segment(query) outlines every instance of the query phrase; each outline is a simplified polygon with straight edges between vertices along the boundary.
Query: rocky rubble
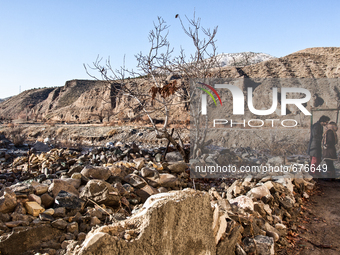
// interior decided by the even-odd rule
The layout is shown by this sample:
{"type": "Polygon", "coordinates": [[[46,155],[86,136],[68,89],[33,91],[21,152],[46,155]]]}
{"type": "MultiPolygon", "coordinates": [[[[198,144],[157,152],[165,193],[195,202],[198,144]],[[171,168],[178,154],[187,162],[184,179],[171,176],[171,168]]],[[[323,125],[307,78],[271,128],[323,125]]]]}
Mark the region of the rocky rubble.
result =
{"type": "MultiPolygon", "coordinates": [[[[122,221],[90,231],[81,245],[74,243],[67,246],[67,252],[71,254],[204,254],[274,254],[281,247],[290,245],[286,238],[289,229],[296,224],[296,218],[299,214],[301,209],[301,197],[309,189],[313,189],[313,181],[301,179],[291,180],[288,176],[285,182],[268,178],[259,181],[250,177],[245,181],[238,180],[240,191],[233,199],[225,199],[213,187],[208,192],[196,191],[192,189],[187,189],[154,195],[148,198],[141,208],[137,209],[131,217],[122,221]]],[[[222,187],[230,194],[236,185],[222,187]]]]}
{"type": "MultiPolygon", "coordinates": [[[[243,179],[216,179],[192,181],[189,177],[188,165],[182,161],[178,152],[168,152],[164,158],[164,148],[150,148],[118,142],[82,153],[74,150],[56,148],[45,152],[31,150],[16,157],[12,156],[1,162],[0,185],[0,254],[34,254],[38,252],[48,254],[131,254],[133,250],[143,254],[163,254],[169,252],[173,254],[207,253],[212,254],[243,254],[247,253],[271,254],[281,246],[289,246],[286,237],[289,228],[295,225],[296,216],[300,213],[300,204],[303,198],[308,198],[308,192],[314,185],[311,177],[303,179],[287,175],[284,179],[271,176],[259,179],[249,175],[243,179]]],[[[230,156],[237,159],[249,157],[250,153],[242,155],[236,150],[230,156]]],[[[292,160],[299,160],[298,156],[292,160]]]]}

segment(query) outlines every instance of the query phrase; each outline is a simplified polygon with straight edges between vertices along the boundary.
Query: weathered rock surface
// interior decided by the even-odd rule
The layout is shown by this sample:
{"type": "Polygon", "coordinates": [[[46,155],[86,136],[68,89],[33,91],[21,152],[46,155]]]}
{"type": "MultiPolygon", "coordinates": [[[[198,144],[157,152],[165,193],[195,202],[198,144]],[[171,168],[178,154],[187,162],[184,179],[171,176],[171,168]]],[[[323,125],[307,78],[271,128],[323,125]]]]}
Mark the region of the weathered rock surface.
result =
{"type": "Polygon", "coordinates": [[[89,254],[215,254],[216,250],[212,228],[212,211],[210,206],[209,197],[206,193],[196,192],[193,190],[186,190],[181,192],[164,193],[150,197],[146,202],[143,209],[130,219],[110,226],[105,226],[91,232],[87,236],[83,244],[73,254],[89,254]],[[124,239],[117,239],[116,237],[121,231],[125,231],[124,239]],[[135,239],[134,242],[128,242],[131,238],[135,239]],[[129,230],[122,226],[128,226],[129,230]],[[178,225],[176,222],[182,222],[178,225]]]}
{"type": "Polygon", "coordinates": [[[175,176],[171,174],[160,174],[160,177],[158,185],[163,187],[167,187],[172,188],[176,186],[177,186],[178,178],[175,176]]]}
{"type": "Polygon", "coordinates": [[[61,230],[54,228],[49,225],[42,225],[34,227],[27,228],[19,232],[13,232],[6,238],[1,240],[0,245],[0,250],[1,254],[8,255],[17,255],[22,254],[27,251],[32,249],[39,248],[42,242],[47,241],[53,239],[61,234],[61,230]],[[18,246],[18,240],[22,243],[18,246]]]}
{"type": "Polygon", "coordinates": [[[46,193],[41,196],[41,201],[42,205],[46,208],[50,207],[54,202],[54,198],[49,195],[49,194],[46,193]]]}

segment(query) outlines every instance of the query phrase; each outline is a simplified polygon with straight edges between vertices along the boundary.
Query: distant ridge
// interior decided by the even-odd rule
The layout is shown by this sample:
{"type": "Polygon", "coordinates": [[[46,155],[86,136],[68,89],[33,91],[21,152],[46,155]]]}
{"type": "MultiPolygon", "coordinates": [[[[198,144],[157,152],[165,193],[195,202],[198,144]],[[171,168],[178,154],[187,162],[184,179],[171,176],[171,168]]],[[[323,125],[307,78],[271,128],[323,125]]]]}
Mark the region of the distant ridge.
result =
{"type": "MultiPolygon", "coordinates": [[[[104,81],[84,80],[73,80],[65,82],[65,86],[52,88],[34,89],[23,92],[0,103],[0,117],[16,119],[25,119],[28,114],[29,119],[61,121],[72,122],[84,122],[88,123],[95,122],[99,120],[111,121],[110,114],[121,114],[123,118],[133,118],[139,114],[137,106],[131,106],[132,102],[129,97],[116,98],[113,86],[108,86],[104,81]]],[[[276,58],[268,54],[262,53],[245,52],[241,53],[223,53],[218,55],[222,68],[215,70],[220,72],[220,77],[241,78],[289,78],[293,77],[302,78],[340,78],[340,47],[319,47],[305,49],[280,58],[276,58]]],[[[327,89],[322,89],[317,88],[311,88],[311,92],[321,98],[329,105],[334,102],[340,101],[340,92],[334,90],[332,86],[327,89]]],[[[150,91],[151,85],[145,76],[137,79],[132,79],[128,81],[132,86],[135,83],[142,83],[146,92],[150,91]]],[[[187,112],[180,105],[173,114],[177,116],[186,116],[187,112]]],[[[268,105],[258,106],[258,110],[262,107],[268,108],[268,105]]],[[[187,82],[183,78],[181,82],[187,82]]],[[[156,118],[163,118],[157,115],[156,118]]]]}
{"type": "Polygon", "coordinates": [[[12,97],[8,97],[6,98],[0,99],[0,103],[5,101],[11,98],[12,97]]]}

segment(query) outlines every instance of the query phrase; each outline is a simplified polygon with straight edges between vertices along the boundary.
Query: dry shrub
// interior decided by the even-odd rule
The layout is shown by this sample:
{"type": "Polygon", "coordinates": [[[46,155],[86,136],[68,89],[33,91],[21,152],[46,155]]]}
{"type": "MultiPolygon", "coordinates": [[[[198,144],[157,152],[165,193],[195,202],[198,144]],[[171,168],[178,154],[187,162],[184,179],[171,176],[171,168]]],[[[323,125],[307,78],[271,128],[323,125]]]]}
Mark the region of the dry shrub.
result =
{"type": "Polygon", "coordinates": [[[12,128],[16,127],[15,126],[14,123],[9,123],[8,122],[7,127],[12,128]]]}
{"type": "Polygon", "coordinates": [[[117,122],[118,121],[110,121],[109,126],[116,126],[117,122]]]}
{"type": "Polygon", "coordinates": [[[304,142],[300,143],[293,144],[285,143],[272,143],[269,147],[269,151],[272,156],[283,156],[301,154],[305,154],[307,150],[307,143],[302,143],[304,142]]]}
{"type": "Polygon", "coordinates": [[[65,130],[65,129],[66,128],[62,127],[58,129],[56,133],[57,135],[58,136],[62,134],[65,130]]]}
{"type": "Polygon", "coordinates": [[[22,134],[21,136],[22,130],[19,126],[19,128],[13,128],[10,132],[9,137],[11,141],[12,141],[15,146],[22,146],[25,140],[25,138],[22,134]]]}
{"type": "Polygon", "coordinates": [[[15,134],[17,135],[14,135],[12,139],[14,141],[12,141],[15,146],[22,146],[25,140],[25,138],[19,134],[15,134]]]}
{"type": "Polygon", "coordinates": [[[40,137],[38,137],[37,140],[39,142],[44,142],[44,138],[40,137]]]}
{"type": "Polygon", "coordinates": [[[121,120],[118,120],[117,123],[118,126],[120,126],[124,125],[125,121],[121,120]]]}
{"type": "Polygon", "coordinates": [[[107,132],[107,136],[111,137],[117,134],[119,132],[115,129],[113,129],[107,132]]]}
{"type": "Polygon", "coordinates": [[[144,115],[141,119],[144,121],[149,121],[149,119],[147,115],[144,115]]]}
{"type": "Polygon", "coordinates": [[[183,127],[184,126],[182,126],[179,124],[171,124],[170,123],[169,128],[179,129],[183,127]]]}
{"type": "Polygon", "coordinates": [[[121,111],[117,114],[117,118],[120,120],[123,120],[125,118],[125,114],[121,111]]]}
{"type": "Polygon", "coordinates": [[[73,143],[69,140],[67,139],[63,139],[58,143],[58,147],[68,148],[72,148],[73,147],[73,143]]]}
{"type": "Polygon", "coordinates": [[[56,124],[56,122],[52,120],[49,120],[45,123],[51,127],[54,127],[56,124]]]}
{"type": "Polygon", "coordinates": [[[81,151],[84,146],[82,142],[80,141],[74,141],[67,139],[63,139],[57,142],[56,147],[61,148],[70,148],[75,149],[81,151]]]}

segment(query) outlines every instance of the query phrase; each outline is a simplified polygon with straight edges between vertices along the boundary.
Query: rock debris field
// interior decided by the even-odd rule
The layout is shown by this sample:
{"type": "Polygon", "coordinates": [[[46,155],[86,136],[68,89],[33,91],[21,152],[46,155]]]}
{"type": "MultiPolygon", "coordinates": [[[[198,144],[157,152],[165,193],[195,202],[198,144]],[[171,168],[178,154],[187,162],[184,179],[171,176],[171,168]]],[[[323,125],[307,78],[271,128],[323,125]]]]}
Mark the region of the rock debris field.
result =
{"type": "MultiPolygon", "coordinates": [[[[170,147],[165,155],[165,147],[153,147],[141,144],[116,142],[111,142],[102,147],[96,147],[84,152],[70,149],[52,148],[47,144],[37,141],[29,151],[27,147],[16,148],[3,134],[0,139],[0,254],[196,254],[287,254],[296,247],[295,237],[299,218],[304,212],[303,208],[310,195],[315,189],[315,182],[310,175],[300,176],[288,174],[282,178],[269,175],[262,178],[251,176],[240,179],[223,178],[215,179],[190,179],[189,165],[183,161],[179,153],[170,147]]],[[[230,160],[261,161],[282,164],[281,158],[262,154],[262,152],[239,147],[230,151],[230,160]]],[[[304,163],[308,161],[307,157],[300,155],[293,155],[287,159],[291,162],[304,163]]]]}

